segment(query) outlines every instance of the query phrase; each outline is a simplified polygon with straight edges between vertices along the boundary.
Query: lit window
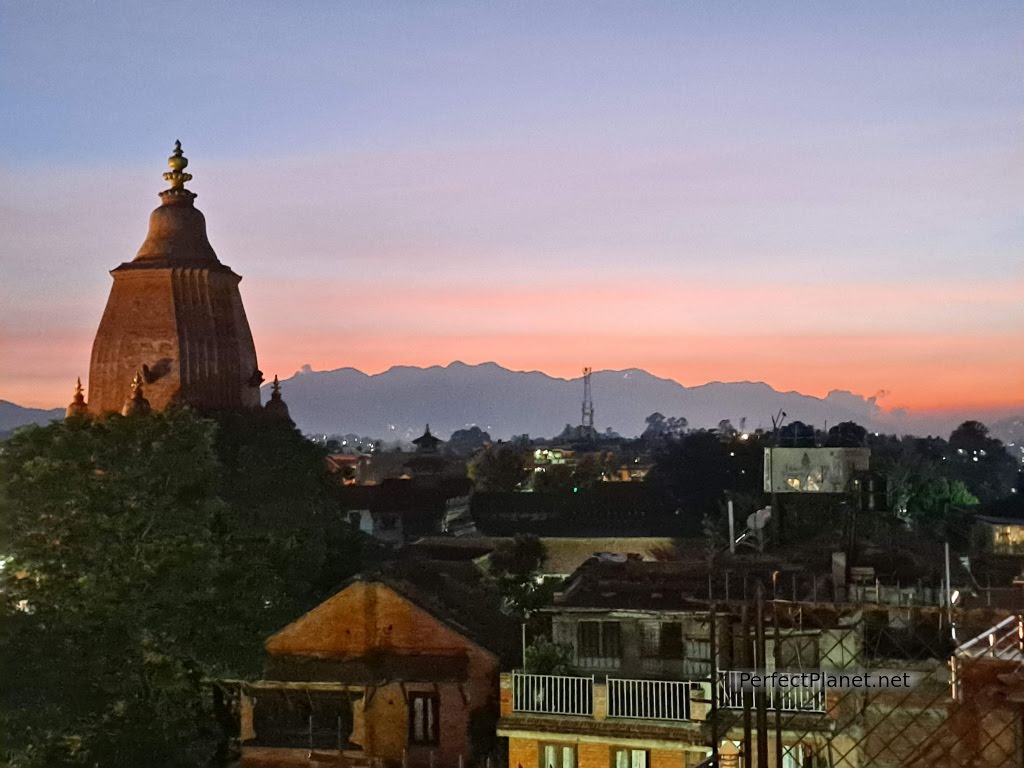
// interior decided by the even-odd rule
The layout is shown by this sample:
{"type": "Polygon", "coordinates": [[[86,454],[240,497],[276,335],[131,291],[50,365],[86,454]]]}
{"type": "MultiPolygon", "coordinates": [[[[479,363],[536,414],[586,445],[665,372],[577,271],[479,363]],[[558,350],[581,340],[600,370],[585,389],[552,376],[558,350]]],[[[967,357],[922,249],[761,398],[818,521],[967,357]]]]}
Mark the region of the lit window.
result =
{"type": "Polygon", "coordinates": [[[410,693],[409,698],[409,742],[413,744],[438,745],[438,718],[439,700],[437,694],[423,693],[410,693]]]}
{"type": "Polygon", "coordinates": [[[540,763],[539,768],[575,768],[576,764],[576,751],[574,745],[560,744],[542,744],[540,751],[540,763]]]}
{"type": "Polygon", "coordinates": [[[631,749],[613,749],[613,755],[612,768],[648,768],[648,752],[645,750],[631,749]]]}

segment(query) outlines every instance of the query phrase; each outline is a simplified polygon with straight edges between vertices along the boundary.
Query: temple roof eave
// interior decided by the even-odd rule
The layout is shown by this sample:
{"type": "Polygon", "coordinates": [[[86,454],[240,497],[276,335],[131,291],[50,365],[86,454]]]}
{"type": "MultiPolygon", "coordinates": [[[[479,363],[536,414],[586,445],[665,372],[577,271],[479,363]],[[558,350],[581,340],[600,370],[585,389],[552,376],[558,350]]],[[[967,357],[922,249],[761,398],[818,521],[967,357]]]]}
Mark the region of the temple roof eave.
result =
{"type": "Polygon", "coordinates": [[[243,279],[228,266],[218,261],[214,262],[203,258],[179,258],[149,257],[144,260],[139,260],[124,262],[110,271],[112,275],[116,273],[142,271],[158,269],[203,269],[213,272],[229,273],[239,280],[243,279]]]}

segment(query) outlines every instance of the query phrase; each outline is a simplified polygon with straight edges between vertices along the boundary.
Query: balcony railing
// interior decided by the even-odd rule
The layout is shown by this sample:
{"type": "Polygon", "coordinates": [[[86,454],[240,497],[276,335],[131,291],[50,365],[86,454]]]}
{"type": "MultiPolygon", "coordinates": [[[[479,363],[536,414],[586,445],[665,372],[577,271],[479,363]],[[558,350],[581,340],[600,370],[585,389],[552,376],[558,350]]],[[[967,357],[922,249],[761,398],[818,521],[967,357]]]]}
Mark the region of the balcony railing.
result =
{"type": "Polygon", "coordinates": [[[533,674],[512,672],[513,712],[589,716],[593,715],[594,690],[594,678],[533,674]]]}
{"type": "Polygon", "coordinates": [[[954,699],[962,699],[962,666],[965,661],[983,659],[1015,662],[1019,664],[1024,657],[1024,616],[1016,615],[1006,618],[994,626],[962,644],[955,649],[950,660],[951,676],[951,692],[954,699]]]}
{"type": "Polygon", "coordinates": [[[958,658],[985,658],[1016,661],[1021,659],[1024,646],[1024,616],[1010,616],[979,635],[967,641],[955,649],[954,656],[958,658]]]}
{"type": "MultiPolygon", "coordinates": [[[[513,672],[511,676],[512,700],[512,712],[521,713],[592,717],[597,719],[616,718],[676,721],[691,721],[691,695],[695,685],[688,681],[645,680],[608,678],[604,684],[595,684],[593,677],[581,677],[533,674],[513,672]]],[[[697,699],[702,698],[698,689],[697,699]]]]}
{"type": "MultiPolygon", "coordinates": [[[[767,698],[767,709],[778,709],[789,712],[826,712],[826,689],[823,683],[819,682],[806,687],[797,687],[781,689],[768,688],[764,690],[767,698]]],[[[721,670],[718,674],[718,706],[731,709],[742,709],[744,705],[741,678],[742,672],[733,670],[721,670]]]]}
{"type": "Polygon", "coordinates": [[[685,721],[690,719],[690,694],[691,686],[690,682],[621,679],[607,678],[608,717],[685,721]]]}

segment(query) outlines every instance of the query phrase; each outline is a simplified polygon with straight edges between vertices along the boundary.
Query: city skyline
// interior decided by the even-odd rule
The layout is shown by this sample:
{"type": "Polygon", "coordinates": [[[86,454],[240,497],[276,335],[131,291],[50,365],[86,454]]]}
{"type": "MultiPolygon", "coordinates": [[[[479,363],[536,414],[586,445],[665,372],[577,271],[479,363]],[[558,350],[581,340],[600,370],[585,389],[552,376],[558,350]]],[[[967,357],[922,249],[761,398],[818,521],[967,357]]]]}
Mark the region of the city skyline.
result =
{"type": "Polygon", "coordinates": [[[837,388],[877,398],[883,409],[1011,411],[1024,405],[1024,278],[1021,273],[1019,85],[1013,32],[1024,13],[1014,6],[866,8],[818,14],[654,6],[644,15],[602,4],[491,10],[455,5],[369,13],[364,6],[288,9],[256,5],[244,16],[196,6],[186,31],[155,6],[103,13],[80,7],[28,12],[11,4],[0,10],[0,94],[11,107],[0,155],[0,219],[4,223],[0,397],[28,406],[62,406],[79,374],[83,378],[113,267],[135,256],[173,139],[182,139],[214,247],[222,260],[244,276],[241,288],[263,372],[287,376],[304,365],[380,372],[391,366],[485,362],[572,378],[584,364],[599,369],[641,368],[688,385],[750,379],[820,397],[837,388]]]}

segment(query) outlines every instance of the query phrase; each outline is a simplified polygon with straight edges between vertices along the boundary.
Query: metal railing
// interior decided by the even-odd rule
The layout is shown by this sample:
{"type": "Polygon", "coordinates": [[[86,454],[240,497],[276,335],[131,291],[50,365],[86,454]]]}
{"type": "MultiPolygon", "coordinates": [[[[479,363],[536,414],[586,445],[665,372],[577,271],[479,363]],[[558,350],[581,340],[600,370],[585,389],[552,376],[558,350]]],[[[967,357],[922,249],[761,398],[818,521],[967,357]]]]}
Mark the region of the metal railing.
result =
{"type": "Polygon", "coordinates": [[[951,696],[958,701],[962,699],[961,664],[966,661],[980,659],[1020,662],[1024,660],[1024,616],[1009,616],[984,632],[958,646],[954,651],[949,661],[951,673],[950,682],[951,696]]]}
{"type": "MultiPolygon", "coordinates": [[[[806,687],[797,687],[781,689],[766,688],[767,708],[771,710],[780,709],[787,712],[826,712],[825,685],[819,682],[806,687]]],[[[718,704],[722,707],[732,709],[743,709],[743,689],[740,676],[742,672],[734,670],[721,670],[718,674],[718,704]]]]}
{"type": "Polygon", "coordinates": [[[1021,660],[1024,656],[1024,616],[1010,616],[994,626],[956,648],[954,652],[954,657],[971,659],[986,658],[1004,660],[1021,660]]]}
{"type": "Polygon", "coordinates": [[[685,721],[690,719],[690,694],[691,686],[690,682],[674,681],[642,680],[607,678],[608,717],[685,721]]]}
{"type": "Polygon", "coordinates": [[[594,688],[594,678],[512,672],[513,712],[567,715],[593,716],[594,688]]]}

